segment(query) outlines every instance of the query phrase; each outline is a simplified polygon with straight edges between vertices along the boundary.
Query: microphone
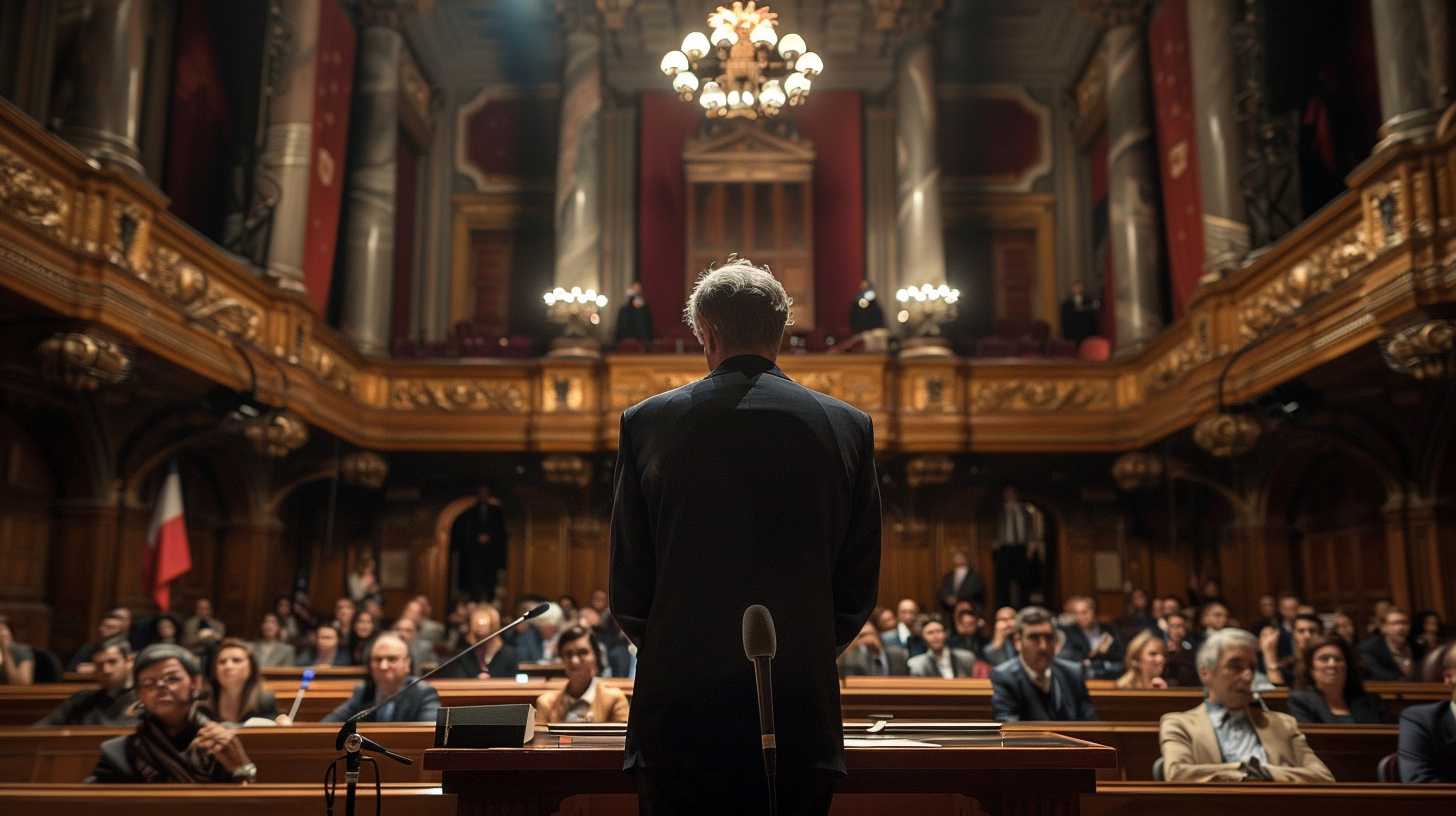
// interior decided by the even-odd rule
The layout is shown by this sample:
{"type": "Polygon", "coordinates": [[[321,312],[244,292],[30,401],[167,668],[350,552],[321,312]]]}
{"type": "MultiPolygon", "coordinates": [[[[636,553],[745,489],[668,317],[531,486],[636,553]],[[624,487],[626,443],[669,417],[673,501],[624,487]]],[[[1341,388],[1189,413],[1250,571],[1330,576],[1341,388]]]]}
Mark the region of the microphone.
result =
{"type": "Polygon", "coordinates": [[[742,639],[745,656],[754,666],[763,759],[768,787],[770,816],[776,816],[776,737],[775,733],[771,665],[777,649],[776,629],[771,613],[764,605],[754,604],[745,610],[742,620],[742,639]]]}

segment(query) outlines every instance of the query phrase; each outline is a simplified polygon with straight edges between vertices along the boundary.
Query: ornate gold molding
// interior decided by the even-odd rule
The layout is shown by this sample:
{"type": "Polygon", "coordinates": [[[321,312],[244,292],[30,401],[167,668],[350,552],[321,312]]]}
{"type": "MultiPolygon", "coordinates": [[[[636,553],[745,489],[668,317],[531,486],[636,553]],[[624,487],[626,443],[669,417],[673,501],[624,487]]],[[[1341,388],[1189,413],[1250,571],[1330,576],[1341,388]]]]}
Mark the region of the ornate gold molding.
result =
{"type": "Polygon", "coordinates": [[[36,348],[42,362],[42,374],[48,381],[75,391],[94,391],[104,386],[116,386],[130,377],[132,366],[131,357],[115,342],[85,331],[57,333],[44,341],[36,348]]]}
{"type": "Polygon", "coordinates": [[[389,469],[387,462],[380,454],[370,451],[355,451],[343,456],[339,463],[339,471],[341,479],[353,485],[374,489],[382,487],[387,478],[389,469]]]}
{"type": "Polygon", "coordinates": [[[401,379],[390,382],[389,405],[390,409],[407,411],[432,410],[511,414],[527,413],[530,404],[523,384],[514,381],[482,379],[441,379],[435,380],[401,379]]]}
{"type": "Polygon", "coordinates": [[[1381,352],[1391,370],[1422,380],[1448,379],[1456,376],[1456,320],[1432,320],[1411,326],[1380,342],[1381,352]]]}
{"type": "Polygon", "coordinates": [[[971,389],[972,406],[975,410],[992,413],[1075,411],[1106,411],[1114,408],[1114,394],[1111,381],[1088,379],[1043,379],[1039,380],[1018,380],[999,382],[973,382],[971,389]]]}
{"type": "Polygon", "coordinates": [[[1349,278],[1373,256],[1362,235],[1364,230],[1357,226],[1345,230],[1332,240],[1324,242],[1271,281],[1254,292],[1240,309],[1240,335],[1243,340],[1251,340],[1264,334],[1317,297],[1326,293],[1349,278]]]}
{"type": "Polygon", "coordinates": [[[15,153],[0,145],[0,210],[22,221],[30,224],[58,238],[64,237],[67,218],[70,209],[66,187],[25,162],[15,153]]]}
{"type": "Polygon", "coordinates": [[[1214,457],[1227,458],[1242,455],[1254,447],[1262,434],[1262,427],[1256,419],[1244,414],[1217,413],[1204,418],[1196,424],[1193,435],[1195,443],[1214,457]]]}
{"type": "Polygon", "coordinates": [[[1124,492],[1135,492],[1149,489],[1161,483],[1163,479],[1165,470],[1162,458],[1145,451],[1133,451],[1122,455],[1115,461],[1111,471],[1112,478],[1124,492]]]}

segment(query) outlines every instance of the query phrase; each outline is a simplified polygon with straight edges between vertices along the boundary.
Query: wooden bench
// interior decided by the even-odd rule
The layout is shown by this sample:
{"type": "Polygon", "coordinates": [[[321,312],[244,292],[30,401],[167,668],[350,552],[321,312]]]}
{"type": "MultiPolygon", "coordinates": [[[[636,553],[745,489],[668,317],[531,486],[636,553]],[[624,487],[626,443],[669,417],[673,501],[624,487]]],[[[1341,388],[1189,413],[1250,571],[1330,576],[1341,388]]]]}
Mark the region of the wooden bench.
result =
{"type": "Polygon", "coordinates": [[[1096,794],[1081,796],[1080,807],[1082,816],[1225,816],[1231,813],[1274,814],[1281,816],[1329,816],[1333,814],[1378,814],[1382,816],[1425,816],[1456,812],[1456,785],[1345,784],[1327,785],[1296,785],[1257,783],[1189,785],[1163,783],[1099,782],[1096,794]]]}
{"type": "MultiPolygon", "coordinates": [[[[310,784],[198,785],[58,785],[0,784],[0,812],[33,816],[69,816],[82,812],[95,816],[191,816],[198,813],[217,814],[254,813],[275,816],[315,816],[323,810],[321,779],[310,784]]],[[[384,809],[387,813],[420,814],[424,816],[454,816],[457,811],[456,797],[442,792],[439,786],[423,783],[393,783],[383,787],[384,809]]],[[[376,805],[373,784],[359,786],[358,814],[372,814],[376,805]]],[[[340,781],[334,812],[343,813],[344,786],[340,781]]]]}

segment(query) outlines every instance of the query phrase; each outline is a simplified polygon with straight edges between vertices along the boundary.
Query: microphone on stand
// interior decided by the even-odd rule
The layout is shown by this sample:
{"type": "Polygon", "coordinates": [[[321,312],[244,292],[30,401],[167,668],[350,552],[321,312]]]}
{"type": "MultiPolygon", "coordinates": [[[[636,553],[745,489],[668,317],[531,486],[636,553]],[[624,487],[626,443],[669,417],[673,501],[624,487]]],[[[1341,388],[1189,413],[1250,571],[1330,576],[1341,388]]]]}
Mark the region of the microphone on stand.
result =
{"type": "Polygon", "coordinates": [[[763,759],[768,787],[770,816],[776,816],[777,808],[776,785],[776,737],[775,733],[771,665],[777,649],[775,625],[770,611],[764,605],[754,604],[745,609],[742,621],[742,638],[745,655],[754,665],[763,759]]]}

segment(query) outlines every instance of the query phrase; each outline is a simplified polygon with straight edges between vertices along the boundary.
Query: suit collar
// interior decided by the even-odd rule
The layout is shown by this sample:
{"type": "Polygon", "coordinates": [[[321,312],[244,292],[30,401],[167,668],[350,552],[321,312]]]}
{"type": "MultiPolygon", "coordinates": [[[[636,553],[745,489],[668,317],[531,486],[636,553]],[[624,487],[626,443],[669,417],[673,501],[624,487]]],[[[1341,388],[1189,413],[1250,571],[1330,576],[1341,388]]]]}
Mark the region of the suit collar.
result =
{"type": "Polygon", "coordinates": [[[773,361],[756,354],[744,354],[734,356],[726,359],[707,376],[714,377],[729,373],[742,373],[749,376],[756,376],[763,373],[768,373],[786,379],[790,379],[777,366],[773,361]]]}
{"type": "Polygon", "coordinates": [[[1195,708],[1194,725],[1192,736],[1196,750],[1195,762],[1202,764],[1214,764],[1222,762],[1222,752],[1215,733],[1213,722],[1209,709],[1210,704],[1206,703],[1195,708]]]}

